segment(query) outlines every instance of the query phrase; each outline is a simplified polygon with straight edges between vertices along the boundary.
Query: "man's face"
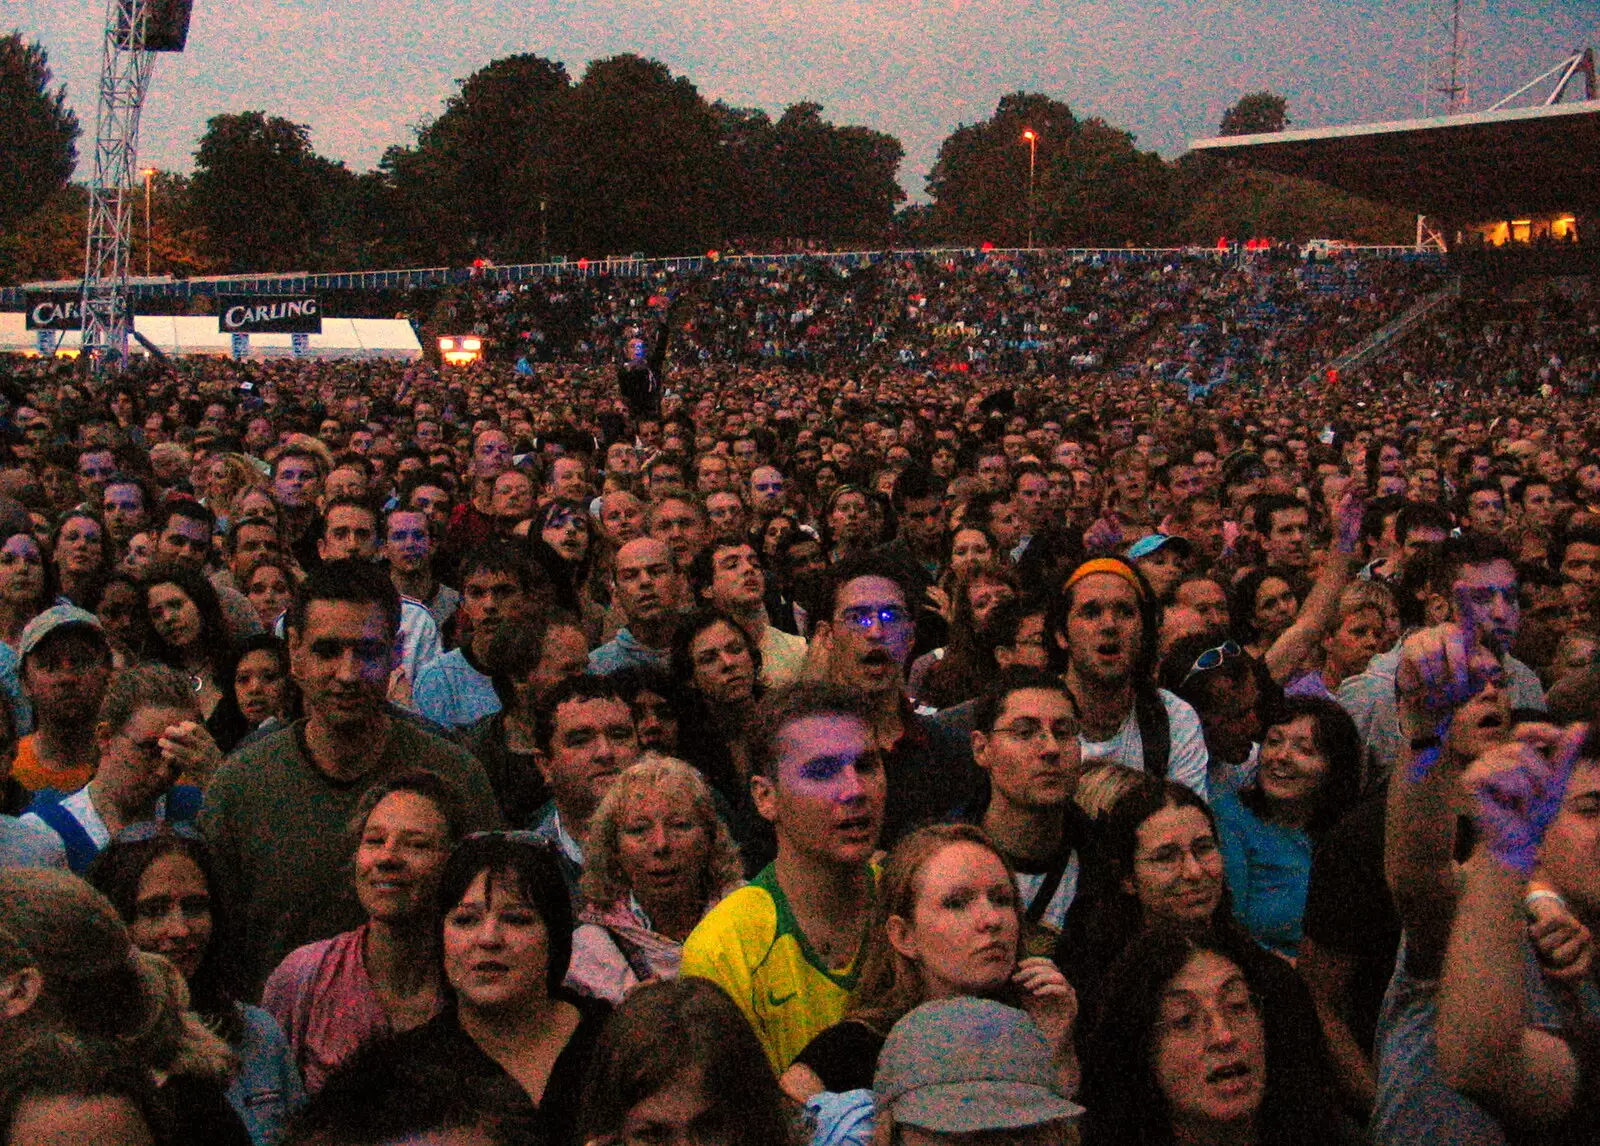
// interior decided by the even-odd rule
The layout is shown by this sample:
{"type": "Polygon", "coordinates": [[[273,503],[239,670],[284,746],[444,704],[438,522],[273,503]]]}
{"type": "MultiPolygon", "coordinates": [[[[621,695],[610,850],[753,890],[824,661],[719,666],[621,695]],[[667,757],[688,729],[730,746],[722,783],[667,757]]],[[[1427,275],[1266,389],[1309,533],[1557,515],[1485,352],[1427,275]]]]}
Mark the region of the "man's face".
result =
{"type": "Polygon", "coordinates": [[[1072,669],[1090,679],[1110,684],[1124,682],[1132,672],[1140,652],[1141,618],[1138,599],[1133,585],[1119,575],[1098,573],[1083,578],[1072,589],[1073,602],[1067,618],[1064,645],[1072,669]]]}
{"type": "Polygon", "coordinates": [[[1047,522],[1051,492],[1049,480],[1044,474],[1028,472],[1018,478],[1013,504],[1016,508],[1025,531],[1031,535],[1044,528],[1047,522]]]}
{"type": "Polygon", "coordinates": [[[495,478],[492,491],[491,506],[494,516],[505,521],[516,522],[531,517],[534,507],[534,494],[532,480],[525,474],[515,470],[507,470],[495,478]]]}
{"type": "Polygon", "coordinates": [[[1400,569],[1396,572],[1401,572],[1430,548],[1443,542],[1448,536],[1447,531],[1441,528],[1428,526],[1414,526],[1408,531],[1401,549],[1399,565],[1400,569]]]}
{"type": "Polygon", "coordinates": [[[865,575],[849,581],[839,588],[829,626],[828,667],[832,680],[873,694],[901,689],[902,673],[915,633],[914,621],[900,587],[891,579],[865,575]]]}
{"type": "Polygon", "coordinates": [[[321,477],[316,465],[308,458],[294,456],[283,460],[279,464],[274,482],[274,495],[279,505],[288,510],[297,510],[309,507],[315,502],[320,493],[321,477]]]}
{"type": "Polygon", "coordinates": [[[325,519],[323,536],[318,540],[318,551],[324,562],[350,558],[371,561],[377,554],[377,530],[375,514],[370,509],[347,505],[339,505],[330,509],[325,519]]]}
{"type": "Polygon", "coordinates": [[[602,500],[601,517],[601,528],[604,535],[615,547],[644,536],[646,517],[645,504],[632,494],[624,491],[607,494],[602,500]]]}
{"type": "Polygon", "coordinates": [[[651,536],[667,543],[680,567],[686,569],[692,564],[694,556],[709,541],[709,529],[695,506],[676,498],[666,498],[659,502],[651,519],[651,536]]]}
{"type": "Polygon", "coordinates": [[[750,485],[752,506],[759,512],[764,509],[771,511],[777,510],[784,504],[786,489],[784,477],[780,471],[770,466],[758,466],[751,472],[750,485]]]}
{"type": "Polygon", "coordinates": [[[56,729],[87,726],[95,720],[109,680],[112,666],[103,641],[68,629],[51,634],[29,652],[22,665],[21,680],[24,693],[31,702],[38,722],[56,729]]]}
{"type": "Polygon", "coordinates": [[[352,466],[340,466],[331,471],[323,486],[326,500],[345,498],[361,499],[366,497],[368,492],[368,480],[362,471],[352,466]]]}
{"type": "Polygon", "coordinates": [[[541,773],[550,787],[559,808],[587,820],[621,772],[637,759],[639,746],[630,708],[621,698],[569,699],[556,707],[553,718],[553,732],[549,748],[537,757],[541,773]]]}
{"type": "Polygon", "coordinates": [[[157,543],[156,556],[158,560],[172,562],[196,570],[202,569],[210,550],[211,534],[204,522],[175,514],[170,518],[157,543]]]}
{"type": "Polygon", "coordinates": [[[1269,563],[1297,569],[1306,567],[1309,563],[1309,512],[1303,508],[1275,510],[1271,515],[1267,536],[1262,541],[1269,563]]]}
{"type": "Polygon", "coordinates": [[[1469,494],[1467,506],[1467,527],[1473,531],[1493,536],[1499,535],[1506,525],[1506,519],[1503,496],[1497,491],[1488,489],[1478,489],[1469,494]]]}
{"type": "Polygon", "coordinates": [[[422,511],[427,515],[430,525],[436,534],[441,536],[447,525],[450,512],[450,495],[440,486],[424,484],[414,488],[410,500],[410,507],[422,511]]]}
{"type": "Polygon", "coordinates": [[[1581,915],[1592,918],[1600,909],[1600,765],[1593,760],[1580,760],[1569,780],[1560,811],[1546,834],[1540,853],[1540,875],[1550,881],[1581,915]]]}
{"type": "Polygon", "coordinates": [[[713,536],[720,539],[731,540],[743,538],[745,530],[745,514],[744,507],[738,495],[729,490],[716,492],[706,498],[706,507],[709,526],[713,536]]]}
{"type": "Polygon", "coordinates": [[[1600,590],[1600,546],[1582,542],[1572,542],[1565,549],[1559,570],[1562,575],[1592,593],[1600,590]]]}
{"type": "Polygon", "coordinates": [[[712,454],[701,457],[696,467],[696,486],[702,495],[721,490],[729,489],[729,462],[719,455],[712,454]]]}
{"type": "Polygon", "coordinates": [[[1008,461],[1004,453],[985,455],[979,459],[977,465],[977,484],[983,492],[998,493],[1004,491],[1009,481],[1008,461]]]}
{"type": "Polygon", "coordinates": [[[1083,770],[1076,715],[1069,697],[1061,690],[1025,688],[1009,693],[1000,707],[992,731],[972,733],[973,758],[988,775],[992,790],[1014,808],[1059,808],[1073,797],[1083,770]]]}
{"type": "Polygon", "coordinates": [[[617,553],[614,568],[614,579],[618,603],[631,624],[658,621],[676,614],[683,606],[687,590],[684,575],[674,562],[670,548],[658,538],[644,538],[625,544],[617,553]]]}
{"type": "Polygon", "coordinates": [[[125,544],[127,539],[144,528],[146,515],[142,490],[138,485],[127,483],[117,483],[106,486],[102,496],[102,508],[108,531],[119,544],[125,544]]]}
{"type": "Polygon", "coordinates": [[[289,630],[291,674],[301,690],[307,712],[335,728],[368,722],[384,711],[389,676],[395,664],[398,645],[383,606],[355,602],[314,600],[308,603],[303,631],[289,630]]]}
{"type": "Polygon", "coordinates": [[[1226,630],[1231,622],[1226,593],[1220,585],[1213,581],[1206,579],[1186,582],[1180,585],[1176,591],[1174,601],[1176,606],[1190,609],[1200,616],[1208,629],[1226,630]]]}
{"type": "Polygon", "coordinates": [[[234,553],[230,567],[237,578],[242,578],[246,569],[257,557],[277,553],[279,549],[277,530],[270,524],[255,523],[237,527],[234,537],[234,553]]]}
{"type": "Polygon", "coordinates": [[[871,860],[882,825],[887,785],[882,761],[869,727],[857,717],[840,714],[819,714],[792,721],[776,738],[776,780],[763,776],[752,778],[752,795],[759,814],[774,824],[780,850],[793,852],[824,864],[855,868],[871,860]]]}
{"type": "Polygon", "coordinates": [[[1437,468],[1432,466],[1417,466],[1407,476],[1407,496],[1412,500],[1420,502],[1436,502],[1443,496],[1443,486],[1440,474],[1437,468]]]}
{"type": "Polygon", "coordinates": [[[415,510],[396,510],[387,516],[387,529],[384,541],[383,554],[393,568],[403,573],[411,573],[424,569],[432,553],[432,537],[426,514],[415,510]]]}
{"type": "Polygon", "coordinates": [[[509,572],[475,571],[464,578],[462,608],[471,623],[475,646],[483,648],[502,623],[523,618],[530,604],[528,597],[516,576],[509,572]]]}
{"type": "Polygon", "coordinates": [[[716,607],[736,616],[741,616],[761,607],[765,591],[765,577],[755,550],[748,543],[714,548],[712,561],[713,577],[708,596],[716,607]]]}
{"type": "Polygon", "coordinates": [[[1520,599],[1517,573],[1510,561],[1496,560],[1484,564],[1463,566],[1452,587],[1452,618],[1470,626],[1478,633],[1491,635],[1501,651],[1510,649],[1515,642],[1520,626],[1520,599]]]}
{"type": "Polygon", "coordinates": [[[574,458],[558,458],[551,466],[548,480],[552,496],[558,499],[577,502],[589,500],[589,492],[585,466],[581,460],[574,458]]]}
{"type": "Polygon", "coordinates": [[[1169,485],[1174,503],[1179,503],[1205,491],[1208,486],[1208,481],[1200,469],[1192,465],[1174,464],[1169,469],[1169,485]]]}
{"type": "Polygon", "coordinates": [[[1349,611],[1341,618],[1338,626],[1325,640],[1327,665],[1337,677],[1344,678],[1364,671],[1372,658],[1384,650],[1387,642],[1387,633],[1381,611],[1376,608],[1360,608],[1349,611]]]}
{"type": "Polygon", "coordinates": [[[85,499],[92,502],[100,499],[107,480],[116,472],[116,465],[114,456],[110,450],[97,450],[81,453],[78,458],[76,470],[80,492],[85,499]]]}
{"type": "Polygon", "coordinates": [[[480,434],[475,440],[473,450],[472,473],[475,478],[492,479],[508,469],[511,463],[511,447],[509,439],[502,431],[491,430],[480,434]]]}

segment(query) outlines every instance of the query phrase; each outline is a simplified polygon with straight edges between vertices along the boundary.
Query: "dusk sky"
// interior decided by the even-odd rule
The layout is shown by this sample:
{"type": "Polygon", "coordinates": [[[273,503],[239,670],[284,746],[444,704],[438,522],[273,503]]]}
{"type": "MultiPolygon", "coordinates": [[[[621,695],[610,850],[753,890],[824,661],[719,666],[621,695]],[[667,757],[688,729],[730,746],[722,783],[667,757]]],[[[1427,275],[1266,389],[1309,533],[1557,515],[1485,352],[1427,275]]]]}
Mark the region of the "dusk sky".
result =
{"type": "MultiPolygon", "coordinates": [[[[1173,158],[1194,138],[1212,135],[1224,109],[1245,92],[1269,88],[1285,96],[1296,128],[1412,116],[1422,110],[1425,0],[1148,0],[1144,3],[1074,0],[555,0],[536,5],[506,0],[247,0],[197,0],[187,53],[159,57],[143,123],[140,163],[185,172],[209,116],[255,109],[309,125],[317,151],[363,171],[439,113],[458,80],[495,58],[526,51],[561,61],[576,80],[590,60],[629,51],[660,59],[711,99],[764,108],[776,118],[786,104],[814,99],[834,123],[861,123],[896,135],[907,149],[899,180],[918,199],[941,140],[959,125],[989,117],[1001,95],[1018,89],[1041,92],[1137,134],[1139,145],[1173,158]]],[[[1472,38],[1469,109],[1480,110],[1578,48],[1600,42],[1596,0],[1466,0],[1472,38]]],[[[14,26],[43,45],[83,124],[78,180],[89,175],[104,4],[99,0],[9,0],[0,31],[14,26]]]]}

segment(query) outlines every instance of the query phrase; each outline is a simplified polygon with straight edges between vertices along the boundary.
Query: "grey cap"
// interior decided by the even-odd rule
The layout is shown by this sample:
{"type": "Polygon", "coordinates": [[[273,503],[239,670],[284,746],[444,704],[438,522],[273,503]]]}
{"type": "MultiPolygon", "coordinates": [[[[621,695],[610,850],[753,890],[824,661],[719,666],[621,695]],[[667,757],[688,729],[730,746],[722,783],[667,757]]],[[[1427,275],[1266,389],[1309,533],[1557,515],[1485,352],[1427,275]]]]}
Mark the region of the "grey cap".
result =
{"type": "Polygon", "coordinates": [[[31,619],[24,628],[19,638],[19,655],[24,658],[47,637],[66,626],[89,627],[104,642],[104,631],[98,618],[92,613],[73,605],[56,605],[42,611],[31,619]]]}
{"type": "Polygon", "coordinates": [[[1080,1116],[1084,1111],[1061,1091],[1053,1050],[1040,1030],[1024,1012],[986,999],[959,997],[922,1004],[895,1024],[880,1055],[873,1088],[881,1106],[890,1110],[895,1122],[939,1133],[962,1134],[983,1131],[1027,1128],[1080,1116]]]}

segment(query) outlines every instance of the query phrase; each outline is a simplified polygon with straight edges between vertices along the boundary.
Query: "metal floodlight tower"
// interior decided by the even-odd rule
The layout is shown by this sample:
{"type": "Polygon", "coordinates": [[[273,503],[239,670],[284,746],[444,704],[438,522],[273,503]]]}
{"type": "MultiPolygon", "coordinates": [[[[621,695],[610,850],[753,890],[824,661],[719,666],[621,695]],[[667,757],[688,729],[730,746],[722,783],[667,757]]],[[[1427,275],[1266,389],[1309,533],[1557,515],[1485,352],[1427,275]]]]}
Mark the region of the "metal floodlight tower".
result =
{"type": "Polygon", "coordinates": [[[1423,94],[1424,114],[1451,115],[1465,110],[1469,97],[1469,76],[1470,32],[1463,18],[1464,0],[1431,0],[1427,20],[1425,52],[1426,56],[1423,94]]]}
{"type": "Polygon", "coordinates": [[[107,0],[96,124],[96,141],[88,213],[85,264],[82,286],[82,349],[97,372],[122,369],[126,362],[128,340],[132,324],[127,285],[132,236],[132,209],[138,175],[137,155],[140,118],[151,74],[152,56],[146,45],[153,0],[107,0]]]}

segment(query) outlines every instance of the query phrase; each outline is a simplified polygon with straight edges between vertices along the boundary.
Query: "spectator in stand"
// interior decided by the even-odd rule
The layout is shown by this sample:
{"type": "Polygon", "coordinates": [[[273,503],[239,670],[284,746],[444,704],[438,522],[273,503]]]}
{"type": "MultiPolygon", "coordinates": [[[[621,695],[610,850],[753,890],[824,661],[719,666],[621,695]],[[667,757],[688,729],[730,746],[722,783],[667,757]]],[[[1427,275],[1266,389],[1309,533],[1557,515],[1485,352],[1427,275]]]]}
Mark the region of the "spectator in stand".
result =
{"type": "Polygon", "coordinates": [[[280,1140],[289,1119],[304,1101],[303,1081],[278,1022],[264,1009],[235,1000],[221,984],[215,947],[227,906],[217,894],[207,847],[191,827],[143,824],[120,832],[92,865],[87,878],[117,909],[137,949],[168,958],[185,980],[193,1006],[210,1028],[225,1039],[239,1062],[227,1091],[228,1101],[249,1132],[253,1146],[272,1146],[280,1140]]]}
{"type": "Polygon", "coordinates": [[[500,709],[491,678],[481,668],[489,644],[502,624],[526,619],[540,604],[536,575],[530,563],[504,543],[491,543],[469,552],[460,562],[462,593],[461,615],[470,627],[470,641],[422,665],[413,683],[412,694],[418,709],[430,720],[450,728],[464,727],[500,709]]]}
{"type": "Polygon", "coordinates": [[[72,606],[54,606],[35,617],[23,630],[20,642],[22,689],[31,707],[36,730],[18,740],[9,776],[30,796],[66,796],[79,790],[92,779],[100,757],[94,725],[109,682],[112,666],[111,648],[96,617],[72,606]]]}
{"type": "Polygon", "coordinates": [[[868,710],[856,693],[829,685],[805,682],[765,697],[751,734],[752,792],[758,812],[774,826],[778,857],[751,882],[709,911],[685,943],[681,973],[708,978],[724,990],[749,1020],[774,1071],[783,1071],[814,1036],[840,1019],[860,974],[862,942],[869,933],[877,879],[871,861],[882,823],[886,781],[868,710]]]}
{"type": "Polygon", "coordinates": [[[357,806],[347,833],[354,857],[354,889],[368,920],[353,930],[300,947],[289,954],[266,981],[262,1003],[281,1025],[309,1093],[316,1094],[337,1070],[363,1047],[424,1024],[444,1007],[434,902],[448,854],[464,835],[465,815],[452,790],[432,772],[402,771],[368,789],[357,806]]]}
{"type": "Polygon", "coordinates": [[[718,816],[711,789],[696,771],[678,759],[646,755],[623,771],[602,798],[592,818],[585,843],[584,905],[578,917],[567,984],[579,992],[619,1004],[642,983],[676,977],[681,963],[683,942],[710,909],[744,883],[739,855],[731,835],[718,816]]]}
{"type": "Polygon", "coordinates": [[[224,946],[231,984],[248,997],[293,947],[342,932],[360,921],[360,906],[338,875],[348,856],[339,843],[340,831],[367,789],[403,768],[424,767],[438,772],[464,802],[469,827],[493,827],[500,822],[492,791],[481,765],[467,752],[391,715],[383,700],[397,655],[400,600],[382,571],[366,563],[343,561],[320,567],[299,587],[287,623],[293,677],[302,694],[306,717],[239,750],[219,769],[208,789],[201,825],[213,847],[223,893],[238,907],[224,946]]]}
{"type": "Polygon", "coordinates": [[[1192,707],[1170,692],[1153,686],[1159,608],[1141,574],[1121,559],[1101,558],[1081,564],[1052,597],[1045,630],[1052,666],[1062,672],[1082,727],[1081,751],[1091,765],[1109,761],[1183,783],[1203,796],[1206,791],[1208,758],[1199,718],[1192,707]]]}

